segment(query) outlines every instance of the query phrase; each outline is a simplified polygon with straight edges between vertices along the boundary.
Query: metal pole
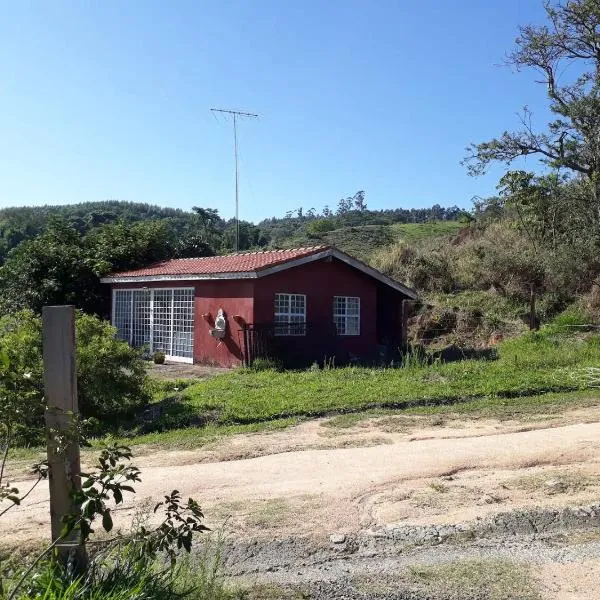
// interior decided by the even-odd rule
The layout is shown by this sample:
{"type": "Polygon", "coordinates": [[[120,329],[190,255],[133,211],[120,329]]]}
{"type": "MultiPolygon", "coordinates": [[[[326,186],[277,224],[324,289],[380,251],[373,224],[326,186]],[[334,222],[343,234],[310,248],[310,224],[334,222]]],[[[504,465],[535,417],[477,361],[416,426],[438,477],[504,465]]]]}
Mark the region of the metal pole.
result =
{"type": "Polygon", "coordinates": [[[237,117],[239,116],[245,118],[258,118],[257,114],[245,112],[226,109],[211,108],[210,110],[214,113],[223,113],[233,115],[234,139],[235,173],[235,228],[235,251],[239,251],[239,234],[240,230],[239,225],[239,177],[238,154],[237,127],[237,117]]]}
{"type": "Polygon", "coordinates": [[[236,113],[233,114],[234,138],[235,169],[235,204],[236,226],[235,249],[236,252],[239,251],[239,188],[238,165],[238,153],[237,134],[236,113]]]}
{"type": "MultiPolygon", "coordinates": [[[[78,413],[77,384],[76,377],[74,311],[73,306],[48,306],[43,308],[42,316],[43,330],[43,354],[45,401],[47,406],[45,416],[49,473],[51,532],[53,542],[61,538],[64,517],[79,512],[79,507],[73,504],[71,492],[81,489],[79,440],[76,433],[75,423],[78,413]]],[[[83,570],[87,565],[87,555],[84,546],[78,542],[77,533],[72,531],[70,535],[56,545],[59,555],[65,562],[72,557],[77,569],[83,570]]]]}

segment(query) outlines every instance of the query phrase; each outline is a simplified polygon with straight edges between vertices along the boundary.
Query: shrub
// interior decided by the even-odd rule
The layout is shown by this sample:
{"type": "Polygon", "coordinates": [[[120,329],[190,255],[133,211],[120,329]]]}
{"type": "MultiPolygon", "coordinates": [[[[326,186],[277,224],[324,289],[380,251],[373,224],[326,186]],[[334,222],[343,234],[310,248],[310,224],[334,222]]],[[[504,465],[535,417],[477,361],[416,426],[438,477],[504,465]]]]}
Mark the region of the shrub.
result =
{"type": "Polygon", "coordinates": [[[158,351],[154,353],[153,358],[153,362],[156,364],[161,365],[165,363],[165,358],[166,356],[164,352],[162,352],[158,351]]]}
{"type": "Polygon", "coordinates": [[[126,343],[116,338],[116,330],[108,322],[89,315],[79,314],[76,320],[77,358],[79,401],[80,411],[84,417],[90,416],[111,420],[131,413],[150,399],[145,383],[147,379],[146,368],[139,351],[131,347],[126,343]]]}
{"type": "MultiPolygon", "coordinates": [[[[105,427],[113,423],[120,417],[129,414],[149,400],[145,365],[138,350],[131,348],[126,342],[116,339],[116,330],[107,322],[92,316],[79,313],[76,318],[76,352],[79,408],[82,417],[96,417],[105,427]]],[[[43,422],[43,377],[41,320],[30,311],[23,311],[0,318],[0,351],[8,355],[11,372],[18,374],[17,383],[20,387],[29,389],[22,408],[24,425],[21,432],[20,441],[30,443],[34,437],[39,439],[43,422]]]]}
{"type": "Polygon", "coordinates": [[[336,225],[334,221],[330,219],[323,218],[314,220],[307,224],[306,229],[307,233],[310,237],[319,238],[323,235],[336,229],[336,225]]]}

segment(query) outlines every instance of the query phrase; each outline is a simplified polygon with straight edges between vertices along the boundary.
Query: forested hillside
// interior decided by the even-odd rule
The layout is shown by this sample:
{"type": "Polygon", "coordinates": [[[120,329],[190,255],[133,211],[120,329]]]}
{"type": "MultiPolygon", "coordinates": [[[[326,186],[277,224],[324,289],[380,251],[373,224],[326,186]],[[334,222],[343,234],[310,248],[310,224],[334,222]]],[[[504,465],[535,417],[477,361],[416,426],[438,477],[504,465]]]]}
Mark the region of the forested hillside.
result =
{"type": "MultiPolygon", "coordinates": [[[[473,176],[483,172],[493,161],[509,165],[523,156],[538,157],[541,165],[537,173],[509,169],[497,184],[498,195],[477,201],[469,212],[437,205],[427,209],[369,210],[364,190],[338,200],[334,209],[306,207],[256,223],[240,223],[240,250],[325,243],[335,245],[416,288],[435,309],[420,315],[414,334],[419,341],[443,336],[485,344],[498,337],[518,331],[527,323],[547,321],[568,308],[580,314],[579,321],[597,319],[600,313],[600,106],[600,43],[580,26],[589,21],[592,32],[600,18],[581,3],[579,14],[566,8],[548,9],[555,34],[542,27],[524,27],[508,62],[519,70],[532,69],[542,74],[553,119],[541,132],[534,131],[527,109],[522,116],[523,129],[469,147],[463,162],[473,176]],[[580,76],[562,81],[562,66],[577,62],[580,76]]],[[[111,270],[138,267],[163,258],[230,252],[234,248],[235,224],[209,207],[196,207],[190,212],[132,203],[114,201],[66,206],[3,209],[0,214],[0,313],[29,307],[38,312],[44,304],[70,302],[89,312],[106,313],[106,292],[97,279],[111,270]]]]}
{"type": "MultiPolygon", "coordinates": [[[[113,200],[70,205],[8,208],[0,210],[0,311],[4,313],[26,308],[39,311],[44,304],[70,302],[90,313],[105,314],[107,309],[106,291],[98,279],[110,271],[139,267],[165,258],[199,256],[231,252],[235,245],[235,222],[221,218],[215,209],[196,207],[190,211],[113,200]]],[[[240,223],[239,249],[244,250],[324,243],[332,244],[368,261],[373,251],[404,237],[398,227],[415,228],[420,223],[427,223],[427,227],[439,227],[438,220],[444,221],[452,229],[459,208],[404,209],[368,211],[363,191],[340,201],[335,212],[325,208],[322,213],[300,208],[292,214],[263,221],[257,225],[244,221],[240,223]]]]}

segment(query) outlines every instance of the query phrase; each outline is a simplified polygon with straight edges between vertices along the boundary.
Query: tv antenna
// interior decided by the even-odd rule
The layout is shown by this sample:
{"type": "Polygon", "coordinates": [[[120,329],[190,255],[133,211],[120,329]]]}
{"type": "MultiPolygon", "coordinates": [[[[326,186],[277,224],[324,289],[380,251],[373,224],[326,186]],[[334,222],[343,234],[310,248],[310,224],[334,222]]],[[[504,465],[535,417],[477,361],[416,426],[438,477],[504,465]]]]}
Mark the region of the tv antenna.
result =
{"type": "Polygon", "coordinates": [[[234,148],[235,168],[235,218],[236,224],[235,247],[235,251],[239,251],[239,178],[238,155],[237,124],[237,118],[258,118],[257,114],[227,109],[211,108],[211,112],[216,113],[223,113],[233,115],[234,148]]]}

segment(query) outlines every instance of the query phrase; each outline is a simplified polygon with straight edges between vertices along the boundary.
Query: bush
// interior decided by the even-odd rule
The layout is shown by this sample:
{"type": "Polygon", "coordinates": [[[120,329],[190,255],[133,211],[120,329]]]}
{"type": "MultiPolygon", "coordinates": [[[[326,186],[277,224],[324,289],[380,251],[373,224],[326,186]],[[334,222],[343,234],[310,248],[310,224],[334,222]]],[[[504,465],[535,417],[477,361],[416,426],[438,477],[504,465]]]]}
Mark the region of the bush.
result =
{"type": "MultiPolygon", "coordinates": [[[[116,339],[116,330],[108,323],[90,315],[76,314],[76,351],[79,409],[84,418],[93,417],[99,420],[105,428],[115,423],[118,418],[129,414],[149,400],[145,365],[138,350],[133,349],[126,342],[116,339]]],[[[41,319],[28,310],[0,318],[0,352],[7,355],[12,373],[19,376],[14,379],[19,389],[28,390],[22,401],[22,425],[18,435],[20,443],[32,443],[40,439],[43,422],[43,376],[41,319]]]]}
{"type": "Polygon", "coordinates": [[[306,231],[309,237],[315,238],[319,238],[323,235],[336,229],[335,222],[331,219],[327,219],[323,218],[314,220],[307,224],[306,231]]]}
{"type": "Polygon", "coordinates": [[[150,400],[146,384],[147,378],[145,364],[141,357],[141,353],[116,337],[116,330],[108,322],[89,315],[79,314],[76,320],[78,386],[80,412],[85,417],[95,417],[113,422],[120,417],[128,415],[150,400]]]}
{"type": "Polygon", "coordinates": [[[158,365],[161,365],[165,363],[166,354],[163,352],[158,351],[154,353],[153,358],[153,362],[158,365]]]}

